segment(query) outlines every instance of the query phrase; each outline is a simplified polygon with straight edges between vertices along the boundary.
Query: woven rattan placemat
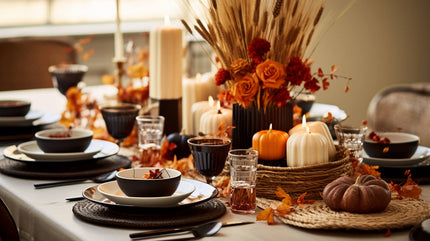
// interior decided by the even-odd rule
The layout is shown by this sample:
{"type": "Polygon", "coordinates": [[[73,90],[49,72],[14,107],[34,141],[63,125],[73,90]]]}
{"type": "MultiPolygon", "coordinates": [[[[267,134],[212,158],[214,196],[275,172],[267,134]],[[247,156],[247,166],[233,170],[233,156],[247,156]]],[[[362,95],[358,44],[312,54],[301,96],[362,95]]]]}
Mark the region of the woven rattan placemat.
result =
{"type": "Polygon", "coordinates": [[[101,205],[87,200],[79,201],[74,205],[72,210],[76,217],[86,222],[106,226],[111,226],[133,228],[151,228],[174,227],[189,225],[193,225],[215,219],[222,216],[227,211],[225,206],[221,201],[214,199],[196,205],[179,208],[154,209],[146,208],[113,208],[101,205]]]}
{"type": "MultiPolygon", "coordinates": [[[[430,203],[425,201],[412,199],[393,199],[383,213],[360,214],[345,212],[339,212],[333,211],[322,201],[317,201],[313,204],[306,205],[302,208],[297,207],[295,211],[279,219],[284,223],[299,227],[311,229],[329,229],[333,230],[338,229],[378,230],[391,229],[397,229],[408,228],[418,224],[430,216],[430,203]]],[[[268,208],[271,204],[277,201],[263,198],[257,198],[257,205],[263,209],[268,208]]]]}

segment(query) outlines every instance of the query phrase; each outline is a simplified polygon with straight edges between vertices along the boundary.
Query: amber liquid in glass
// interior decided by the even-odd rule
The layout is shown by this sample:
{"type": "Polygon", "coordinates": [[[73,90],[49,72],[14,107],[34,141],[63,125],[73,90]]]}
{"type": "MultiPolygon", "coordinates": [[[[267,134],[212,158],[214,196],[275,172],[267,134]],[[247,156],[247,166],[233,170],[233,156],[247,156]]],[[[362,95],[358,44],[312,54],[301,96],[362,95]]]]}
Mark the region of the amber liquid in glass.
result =
{"type": "Polygon", "coordinates": [[[240,186],[232,187],[230,196],[231,210],[235,213],[243,213],[248,214],[255,213],[256,205],[256,193],[255,186],[253,187],[249,185],[238,185],[240,186]]]}

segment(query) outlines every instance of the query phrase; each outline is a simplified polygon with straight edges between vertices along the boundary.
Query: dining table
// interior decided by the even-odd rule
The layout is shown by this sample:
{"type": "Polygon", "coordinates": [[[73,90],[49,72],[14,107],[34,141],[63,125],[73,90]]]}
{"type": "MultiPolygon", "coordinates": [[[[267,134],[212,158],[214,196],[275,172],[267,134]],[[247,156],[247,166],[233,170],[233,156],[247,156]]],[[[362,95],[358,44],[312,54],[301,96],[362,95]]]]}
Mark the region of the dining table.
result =
{"type": "MultiPolygon", "coordinates": [[[[0,173],[0,197],[6,204],[13,217],[19,232],[21,240],[25,241],[44,240],[42,241],[57,240],[67,241],[78,240],[92,241],[96,240],[113,241],[130,240],[129,234],[150,229],[115,227],[117,226],[95,224],[83,221],[77,217],[72,211],[77,202],[65,200],[66,198],[81,196],[84,190],[97,184],[89,180],[69,185],[40,189],[36,189],[33,185],[38,182],[51,181],[50,179],[30,178],[22,178],[0,173]]],[[[366,231],[341,229],[327,230],[302,228],[285,224],[278,219],[275,224],[270,225],[265,221],[256,221],[257,210],[255,214],[237,214],[232,212],[227,205],[225,214],[215,220],[224,222],[241,221],[253,221],[251,224],[226,227],[221,228],[219,232],[212,236],[203,238],[207,240],[271,240],[275,241],[284,240],[294,241],[313,240],[325,241],[334,240],[387,240],[386,230],[372,231],[366,231]]],[[[0,91],[0,99],[22,99],[31,101],[33,109],[41,110],[45,113],[60,114],[65,108],[67,100],[57,89],[53,88],[37,89],[6,91],[0,91]]],[[[115,95],[115,90],[110,86],[90,86],[86,89],[98,98],[103,98],[107,95],[115,95]]],[[[404,229],[393,229],[389,235],[389,240],[407,240],[412,227],[404,229]]],[[[20,140],[0,140],[0,150],[1,154],[7,146],[20,144],[20,140]]],[[[430,202],[430,185],[419,185],[422,189],[421,199],[430,202]]],[[[157,240],[170,240],[177,237],[171,236],[157,238],[157,240]]],[[[180,237],[193,237],[188,234],[180,237]]]]}

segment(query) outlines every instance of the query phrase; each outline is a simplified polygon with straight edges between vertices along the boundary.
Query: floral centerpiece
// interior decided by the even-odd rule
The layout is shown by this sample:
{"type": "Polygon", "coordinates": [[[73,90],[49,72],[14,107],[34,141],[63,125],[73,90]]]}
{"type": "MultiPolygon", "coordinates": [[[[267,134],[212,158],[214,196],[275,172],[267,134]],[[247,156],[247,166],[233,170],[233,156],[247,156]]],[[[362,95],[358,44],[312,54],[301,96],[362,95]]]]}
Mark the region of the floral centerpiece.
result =
{"type": "Polygon", "coordinates": [[[206,40],[217,56],[219,69],[215,76],[216,84],[223,85],[237,103],[233,107],[233,148],[246,148],[250,147],[252,135],[259,130],[268,128],[269,124],[274,123],[272,128],[287,131],[293,126],[293,109],[292,104],[297,96],[303,91],[315,92],[329,87],[329,80],[340,77],[334,74],[338,67],[332,66],[329,74],[325,74],[320,67],[317,71],[312,72],[311,67],[313,61],[306,57],[312,54],[319,40],[314,41],[315,37],[322,34],[320,27],[322,20],[325,1],[275,0],[239,0],[235,1],[223,0],[206,0],[194,1],[186,0],[181,2],[184,12],[191,13],[192,19],[181,19],[183,24],[190,34],[198,34],[206,40]]]}

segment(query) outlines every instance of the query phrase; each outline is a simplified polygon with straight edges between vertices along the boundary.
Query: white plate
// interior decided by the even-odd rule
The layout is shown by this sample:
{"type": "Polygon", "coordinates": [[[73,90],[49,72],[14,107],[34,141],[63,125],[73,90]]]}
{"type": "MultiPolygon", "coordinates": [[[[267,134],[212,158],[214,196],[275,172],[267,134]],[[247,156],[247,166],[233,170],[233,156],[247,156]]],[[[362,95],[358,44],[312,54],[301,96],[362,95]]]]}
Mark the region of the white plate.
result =
{"type": "Polygon", "coordinates": [[[149,205],[142,204],[138,206],[137,205],[125,204],[117,203],[105,197],[102,193],[98,191],[98,185],[93,186],[88,188],[83,191],[83,196],[90,201],[103,205],[108,206],[115,207],[138,208],[146,207],[157,208],[172,208],[193,205],[207,201],[217,196],[219,191],[214,187],[208,184],[195,180],[182,178],[180,183],[187,182],[192,184],[196,188],[191,194],[181,201],[170,205],[160,205],[161,202],[159,201],[161,197],[157,197],[156,205],[149,205]]]}
{"type": "Polygon", "coordinates": [[[43,115],[43,112],[38,110],[30,110],[25,116],[7,117],[0,117],[0,126],[4,127],[5,126],[29,126],[33,125],[33,121],[40,119],[43,115]]]}
{"type": "Polygon", "coordinates": [[[140,207],[166,207],[177,206],[177,204],[189,196],[193,192],[195,191],[195,187],[192,183],[185,181],[181,181],[175,193],[170,196],[156,197],[134,197],[126,196],[121,190],[118,185],[117,181],[113,181],[101,184],[98,186],[97,190],[107,198],[114,202],[119,204],[130,205],[140,207]]]}
{"type": "Polygon", "coordinates": [[[414,154],[411,158],[395,159],[383,158],[379,158],[369,157],[365,151],[363,153],[363,161],[365,164],[382,166],[389,167],[393,167],[408,166],[415,165],[425,160],[429,157],[430,157],[430,148],[422,146],[419,146],[414,154]]]}
{"type": "Polygon", "coordinates": [[[311,108],[309,112],[309,117],[307,118],[319,120],[323,117],[329,112],[339,121],[343,121],[344,120],[348,117],[346,113],[338,107],[334,105],[323,104],[319,103],[314,103],[311,108]]]}
{"type": "MultiPolygon", "coordinates": [[[[31,143],[32,147],[33,156],[39,156],[34,158],[20,152],[16,146],[10,146],[4,149],[3,153],[5,157],[14,160],[24,162],[52,162],[69,162],[87,160],[96,160],[105,158],[117,154],[119,151],[119,147],[117,144],[107,141],[93,139],[85,152],[73,153],[44,153],[40,150],[35,142],[31,143]],[[36,148],[39,151],[35,151],[36,148]]],[[[28,143],[28,142],[21,144],[22,145],[28,143]]],[[[28,151],[28,146],[23,146],[27,148],[28,151]]]]}

